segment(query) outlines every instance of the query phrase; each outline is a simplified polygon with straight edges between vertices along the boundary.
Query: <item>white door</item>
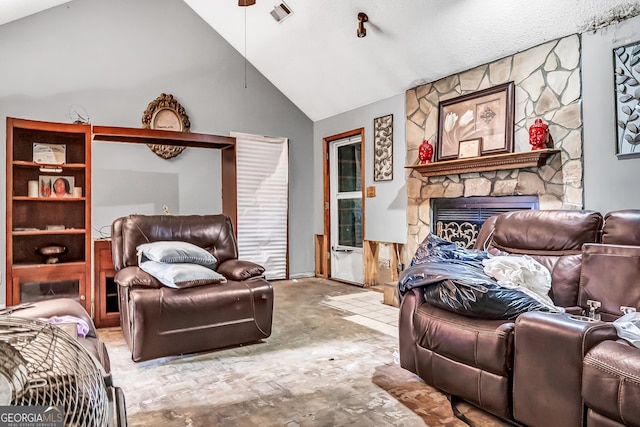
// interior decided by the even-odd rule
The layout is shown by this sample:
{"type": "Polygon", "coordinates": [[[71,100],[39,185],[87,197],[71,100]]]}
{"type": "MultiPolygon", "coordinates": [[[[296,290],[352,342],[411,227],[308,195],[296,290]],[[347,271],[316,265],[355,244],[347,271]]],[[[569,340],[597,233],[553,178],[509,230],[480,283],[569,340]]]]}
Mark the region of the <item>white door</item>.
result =
{"type": "Polygon", "coordinates": [[[329,150],[330,156],[330,186],[331,258],[331,277],[337,279],[361,285],[364,283],[363,254],[363,208],[361,137],[357,135],[349,138],[333,141],[329,150]]]}

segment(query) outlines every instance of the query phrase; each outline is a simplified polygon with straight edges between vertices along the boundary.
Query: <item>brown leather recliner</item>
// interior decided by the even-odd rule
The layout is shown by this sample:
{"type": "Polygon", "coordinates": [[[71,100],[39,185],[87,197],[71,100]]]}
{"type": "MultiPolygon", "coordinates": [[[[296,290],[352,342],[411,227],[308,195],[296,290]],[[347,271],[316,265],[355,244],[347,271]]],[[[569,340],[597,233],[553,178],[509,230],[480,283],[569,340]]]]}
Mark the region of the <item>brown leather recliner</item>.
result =
{"type": "MultiPolygon", "coordinates": [[[[514,361],[514,321],[488,320],[469,317],[438,308],[426,303],[422,288],[414,288],[403,297],[400,309],[399,332],[401,366],[417,374],[429,384],[449,394],[459,397],[504,419],[512,420],[512,377],[514,361]]],[[[598,212],[582,211],[518,211],[500,215],[487,222],[480,234],[489,238],[488,242],[478,239],[477,248],[502,251],[518,255],[530,255],[550,270],[552,278],[552,297],[556,304],[573,308],[578,312],[577,303],[581,261],[581,248],[584,243],[598,241],[603,218],[598,212]]]]}
{"type": "Polygon", "coordinates": [[[112,226],[112,254],[116,272],[115,280],[118,285],[121,324],[126,341],[136,362],[165,356],[199,352],[259,341],[270,336],[272,327],[273,291],[271,284],[264,279],[262,267],[249,261],[239,260],[235,232],[230,219],[223,215],[189,215],[181,216],[159,215],[131,215],[114,220],[112,226]],[[216,271],[226,277],[226,283],[210,284],[179,289],[165,286],[138,266],[137,248],[140,244],[158,241],[179,241],[191,243],[207,250],[217,259],[216,271]]]}
{"type": "Polygon", "coordinates": [[[529,426],[581,427],[640,426],[640,351],[618,339],[611,321],[622,315],[621,306],[630,306],[640,310],[640,289],[637,285],[640,274],[640,210],[610,212],[603,220],[601,213],[589,211],[524,211],[502,214],[487,221],[480,231],[477,248],[502,251],[514,255],[529,255],[548,268],[552,277],[551,296],[556,304],[565,307],[566,313],[527,312],[517,317],[515,322],[477,319],[439,309],[425,302],[422,288],[415,288],[405,294],[400,307],[400,365],[416,373],[428,383],[449,394],[460,397],[498,416],[529,426]],[[589,301],[598,301],[602,322],[588,319],[589,301]]]}

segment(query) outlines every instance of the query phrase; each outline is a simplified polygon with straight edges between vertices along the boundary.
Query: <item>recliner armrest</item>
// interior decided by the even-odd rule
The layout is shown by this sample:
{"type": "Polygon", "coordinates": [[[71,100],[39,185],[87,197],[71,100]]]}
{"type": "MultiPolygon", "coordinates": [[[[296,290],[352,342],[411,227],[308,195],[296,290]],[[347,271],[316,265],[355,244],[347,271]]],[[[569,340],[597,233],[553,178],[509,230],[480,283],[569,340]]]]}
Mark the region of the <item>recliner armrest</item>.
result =
{"type": "Polygon", "coordinates": [[[120,286],[127,287],[138,287],[159,288],[163,287],[162,283],[160,282],[154,277],[141,269],[137,266],[129,266],[117,271],[114,277],[114,281],[120,286]]]}
{"type": "Polygon", "coordinates": [[[263,266],[250,261],[234,259],[230,259],[220,263],[215,270],[229,280],[242,281],[254,277],[262,276],[265,270],[263,266]]]}

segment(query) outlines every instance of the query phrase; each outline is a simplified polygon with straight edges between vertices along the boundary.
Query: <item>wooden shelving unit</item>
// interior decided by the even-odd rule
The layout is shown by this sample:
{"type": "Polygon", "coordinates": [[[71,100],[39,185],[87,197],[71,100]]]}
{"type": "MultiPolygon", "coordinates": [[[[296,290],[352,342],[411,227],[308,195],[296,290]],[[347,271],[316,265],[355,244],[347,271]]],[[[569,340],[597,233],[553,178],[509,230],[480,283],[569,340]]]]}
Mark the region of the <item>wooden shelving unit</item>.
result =
{"type": "Polygon", "coordinates": [[[7,305],[11,305],[55,297],[67,297],[76,299],[90,312],[91,254],[91,126],[81,124],[66,124],[7,118],[6,125],[6,273],[7,277],[6,296],[7,305]],[[56,198],[28,194],[29,181],[38,181],[38,190],[42,181],[50,181],[60,176],[73,178],[73,186],[81,188],[82,197],[56,198]],[[34,144],[45,144],[65,146],[65,158],[62,164],[44,164],[34,162],[34,144]],[[49,264],[36,252],[36,248],[52,244],[64,246],[68,252],[60,256],[58,263],[49,264]],[[57,230],[46,229],[51,225],[64,226],[57,230]]]}

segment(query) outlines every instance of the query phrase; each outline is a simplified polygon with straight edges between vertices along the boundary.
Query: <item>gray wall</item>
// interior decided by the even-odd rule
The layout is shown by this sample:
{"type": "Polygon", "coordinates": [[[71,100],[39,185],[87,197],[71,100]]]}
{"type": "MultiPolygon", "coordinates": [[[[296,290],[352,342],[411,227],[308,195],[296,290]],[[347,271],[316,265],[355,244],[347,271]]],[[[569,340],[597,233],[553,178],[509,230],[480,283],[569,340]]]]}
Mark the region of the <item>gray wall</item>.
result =
{"type": "Polygon", "coordinates": [[[323,234],[323,177],[322,160],[323,138],[328,137],[359,128],[364,128],[365,187],[376,186],[376,198],[365,198],[365,239],[375,241],[401,243],[406,243],[407,228],[406,208],[407,204],[405,166],[406,149],[405,140],[405,93],[314,123],[314,157],[315,161],[314,176],[315,180],[314,195],[314,230],[315,234],[323,234]],[[393,114],[393,181],[373,181],[373,119],[388,114],[393,114]]]}
{"type": "MultiPolygon", "coordinates": [[[[290,171],[290,272],[292,276],[312,274],[314,270],[313,233],[308,221],[313,215],[313,178],[309,171],[312,148],[313,122],[249,64],[248,71],[248,88],[244,83],[244,58],[180,0],[77,0],[0,27],[0,83],[0,133],[5,134],[5,116],[60,122],[72,122],[67,116],[71,105],[80,105],[89,112],[92,124],[135,127],[141,127],[141,117],[148,104],[162,93],[172,93],[190,116],[192,132],[226,135],[231,131],[289,137],[290,171]]],[[[173,214],[216,213],[221,211],[219,153],[215,150],[189,148],[175,159],[165,160],[152,153],[146,146],[116,143],[94,143],[93,168],[94,236],[107,229],[114,217],[134,212],[161,213],[162,205],[167,205],[173,214]]],[[[0,164],[5,165],[6,150],[0,150],[0,164]]],[[[5,218],[3,214],[1,232],[5,242],[5,218]]],[[[5,174],[3,169],[0,179],[5,188],[5,174]]],[[[2,264],[4,268],[5,248],[2,244],[2,264]]],[[[0,302],[5,298],[3,279],[0,302]]]]}
{"type": "Polygon", "coordinates": [[[613,65],[613,48],[640,41],[640,17],[635,17],[619,24],[610,26],[593,33],[584,33],[582,41],[582,73],[584,140],[584,186],[585,208],[606,212],[619,209],[633,208],[640,209],[640,192],[637,187],[640,180],[640,158],[618,160],[616,153],[615,103],[614,92],[613,65]]]}

